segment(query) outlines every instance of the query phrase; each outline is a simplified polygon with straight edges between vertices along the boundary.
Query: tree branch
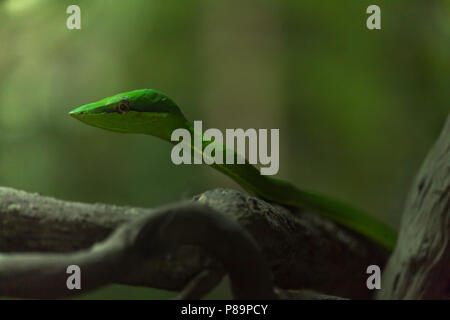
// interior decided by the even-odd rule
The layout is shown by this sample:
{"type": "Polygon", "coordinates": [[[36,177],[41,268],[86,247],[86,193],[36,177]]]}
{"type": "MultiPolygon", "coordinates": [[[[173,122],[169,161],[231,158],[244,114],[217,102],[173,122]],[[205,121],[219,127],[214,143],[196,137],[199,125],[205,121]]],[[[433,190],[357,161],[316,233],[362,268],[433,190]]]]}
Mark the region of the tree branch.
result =
{"type": "Polygon", "coordinates": [[[149,212],[117,229],[108,239],[88,249],[73,253],[48,253],[44,254],[14,253],[0,255],[0,295],[25,298],[57,298],[74,295],[82,292],[75,290],[68,290],[66,284],[66,268],[71,265],[78,265],[82,271],[83,289],[87,291],[112,282],[119,282],[134,272],[135,266],[139,265],[143,259],[150,258],[177,246],[181,243],[199,246],[222,263],[230,278],[234,297],[238,299],[272,299],[276,297],[273,289],[272,274],[257,244],[239,224],[223,215],[204,205],[188,203],[149,212]]]}
{"type": "MultiPolygon", "coordinates": [[[[195,198],[192,204],[202,204],[224,214],[231,220],[244,227],[258,243],[272,271],[276,285],[284,289],[310,289],[333,295],[355,298],[368,298],[370,294],[365,285],[367,265],[373,264],[384,265],[388,253],[369,241],[314,214],[303,212],[294,213],[283,207],[255,198],[234,190],[217,189],[205,193],[195,198]]],[[[7,188],[0,188],[0,252],[31,252],[65,253],[86,249],[105,239],[119,226],[125,223],[130,223],[136,218],[148,215],[150,210],[146,209],[98,204],[88,204],[67,202],[7,188]]],[[[210,270],[220,279],[225,271],[221,261],[207,253],[204,246],[186,246],[181,242],[179,247],[172,250],[170,255],[148,254],[133,265],[133,272],[114,271],[112,266],[105,269],[114,273],[108,275],[110,282],[159,288],[169,290],[181,290],[197,275],[206,270],[210,270]],[[119,278],[113,277],[116,273],[125,275],[119,278]]],[[[193,219],[184,229],[196,234],[204,229],[204,223],[193,219]]],[[[110,256],[106,255],[105,259],[117,259],[115,250],[110,256]]],[[[223,238],[214,245],[228,244],[223,238]]],[[[190,205],[185,203],[177,206],[178,210],[190,205]]],[[[104,266],[112,264],[106,261],[104,266]]],[[[3,255],[3,262],[8,257],[3,255]]],[[[90,285],[97,285],[94,280],[90,285]]],[[[68,260],[63,263],[77,261],[68,260]]],[[[39,269],[37,273],[45,272],[39,269]]]]}
{"type": "Polygon", "coordinates": [[[399,238],[394,252],[390,259],[382,278],[382,290],[378,295],[378,299],[450,299],[450,148],[450,114],[439,138],[426,158],[413,184],[406,202],[399,234],[399,238]]]}

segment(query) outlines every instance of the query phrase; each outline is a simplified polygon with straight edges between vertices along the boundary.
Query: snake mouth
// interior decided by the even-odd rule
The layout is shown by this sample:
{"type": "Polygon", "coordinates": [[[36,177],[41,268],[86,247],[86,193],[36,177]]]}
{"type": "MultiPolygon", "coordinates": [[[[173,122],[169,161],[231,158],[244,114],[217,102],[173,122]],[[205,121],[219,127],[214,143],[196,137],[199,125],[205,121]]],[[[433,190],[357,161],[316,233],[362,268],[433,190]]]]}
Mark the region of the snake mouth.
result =
{"type": "Polygon", "coordinates": [[[93,110],[89,106],[91,105],[85,105],[76,108],[69,112],[69,115],[74,118],[79,119],[81,116],[89,114],[89,109],[93,110]]]}
{"type": "Polygon", "coordinates": [[[73,117],[74,118],[78,118],[79,116],[84,114],[84,112],[82,111],[77,111],[75,110],[77,109],[73,110],[69,112],[69,116],[73,117]]]}
{"type": "Polygon", "coordinates": [[[89,114],[97,114],[111,112],[116,111],[114,110],[110,110],[111,108],[104,104],[99,102],[95,102],[93,103],[87,104],[76,108],[73,110],[69,112],[69,115],[76,118],[79,116],[89,114]]]}
{"type": "Polygon", "coordinates": [[[83,107],[78,107],[74,109],[69,112],[69,115],[73,117],[74,117],[79,114],[83,114],[84,112],[84,111],[80,109],[83,107]]]}

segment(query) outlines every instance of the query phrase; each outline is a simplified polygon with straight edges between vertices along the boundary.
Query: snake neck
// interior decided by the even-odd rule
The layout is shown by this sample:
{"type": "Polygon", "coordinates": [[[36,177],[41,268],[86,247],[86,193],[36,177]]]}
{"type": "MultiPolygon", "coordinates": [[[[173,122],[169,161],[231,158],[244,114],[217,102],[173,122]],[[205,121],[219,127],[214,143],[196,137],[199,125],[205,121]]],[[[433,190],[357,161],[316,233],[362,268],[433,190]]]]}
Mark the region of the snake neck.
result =
{"type": "Polygon", "coordinates": [[[194,154],[194,162],[197,156],[197,164],[205,163],[231,178],[245,190],[251,194],[267,200],[274,201],[283,199],[283,195],[286,195],[286,187],[291,188],[283,184],[279,184],[277,180],[261,174],[259,169],[250,163],[245,156],[239,154],[231,147],[224,144],[223,141],[224,137],[215,140],[203,133],[201,129],[195,127],[190,122],[186,121],[186,128],[189,132],[191,137],[189,145],[194,154]],[[206,148],[215,150],[212,152],[205,152],[206,148]],[[214,157],[218,151],[220,153],[218,157],[214,157]]]}

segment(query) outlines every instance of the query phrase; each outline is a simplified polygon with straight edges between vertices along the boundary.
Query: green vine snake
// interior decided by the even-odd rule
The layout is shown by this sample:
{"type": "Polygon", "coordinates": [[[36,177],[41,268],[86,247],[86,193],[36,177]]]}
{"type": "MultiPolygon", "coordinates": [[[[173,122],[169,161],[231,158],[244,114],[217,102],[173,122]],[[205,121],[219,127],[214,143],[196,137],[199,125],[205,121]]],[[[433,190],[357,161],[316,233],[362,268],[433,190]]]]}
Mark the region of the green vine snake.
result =
{"type": "MultiPolygon", "coordinates": [[[[396,232],[388,226],[363,212],[341,202],[325,196],[297,188],[290,183],[261,174],[257,168],[247,162],[243,164],[222,164],[212,163],[211,166],[228,176],[251,194],[266,200],[290,207],[309,210],[367,237],[389,250],[393,250],[396,240],[396,232]]],[[[192,135],[198,134],[173,100],[160,91],[149,89],[141,89],[115,95],[77,108],[70,112],[70,115],[88,125],[116,132],[152,135],[174,144],[171,140],[171,135],[174,129],[183,128],[189,130],[192,135]]],[[[197,151],[192,143],[191,148],[196,152],[202,153],[202,149],[197,151]]],[[[208,145],[212,141],[203,141],[203,146],[208,145]]]]}

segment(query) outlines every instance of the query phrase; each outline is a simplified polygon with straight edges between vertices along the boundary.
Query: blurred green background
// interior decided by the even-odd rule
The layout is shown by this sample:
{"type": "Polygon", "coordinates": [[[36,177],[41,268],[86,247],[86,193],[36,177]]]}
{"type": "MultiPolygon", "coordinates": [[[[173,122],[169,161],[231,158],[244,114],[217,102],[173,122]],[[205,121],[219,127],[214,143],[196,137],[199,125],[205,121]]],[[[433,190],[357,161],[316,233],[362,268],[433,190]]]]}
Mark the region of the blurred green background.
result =
{"type": "MultiPolygon", "coordinates": [[[[2,0],[0,8],[0,185],[12,187],[68,200],[152,207],[180,200],[219,186],[238,188],[235,183],[206,166],[174,166],[170,160],[171,145],[151,137],[119,134],[98,130],[71,119],[67,114],[74,107],[120,92],[141,88],[155,88],[170,94],[190,120],[203,120],[205,128],[280,128],[280,177],[306,188],[332,195],[367,210],[393,226],[398,226],[404,200],[410,184],[424,157],[439,133],[450,108],[450,1],[383,1],[347,0],[343,1],[185,0],[174,1],[136,0],[124,1],[2,0]],[[366,9],[371,3],[381,6],[382,29],[374,32],[366,28],[366,9]],[[66,7],[74,3],[81,7],[82,30],[66,29],[66,7]]],[[[155,290],[111,285],[84,298],[168,298],[172,293],[155,290]]],[[[213,298],[230,297],[225,286],[208,296],[213,298]]]]}

